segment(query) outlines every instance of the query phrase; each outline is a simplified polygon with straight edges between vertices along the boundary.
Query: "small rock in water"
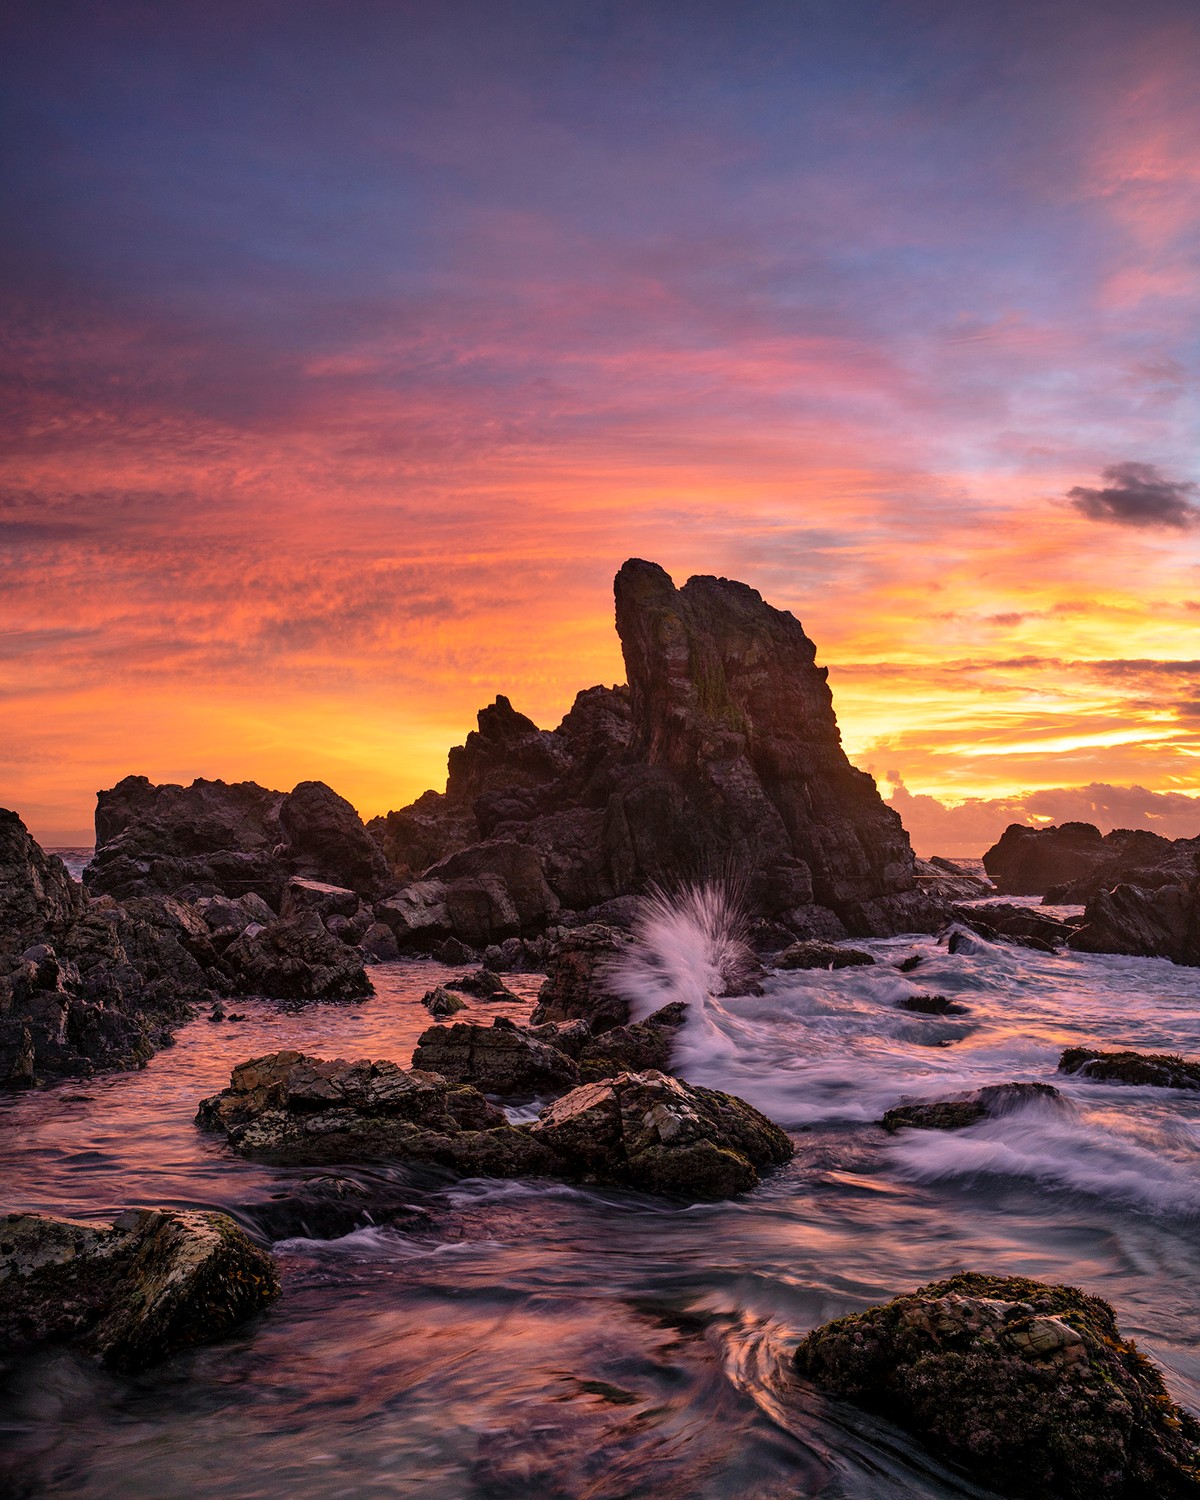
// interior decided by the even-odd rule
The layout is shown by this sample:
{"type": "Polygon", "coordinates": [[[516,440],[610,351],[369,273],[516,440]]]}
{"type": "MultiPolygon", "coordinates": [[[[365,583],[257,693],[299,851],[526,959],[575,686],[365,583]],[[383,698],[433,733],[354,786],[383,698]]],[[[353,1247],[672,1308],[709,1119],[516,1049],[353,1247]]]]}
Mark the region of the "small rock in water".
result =
{"type": "Polygon", "coordinates": [[[924,961],[922,954],[912,954],[898,963],[895,967],[901,972],[907,973],[914,970],[924,961]]]}
{"type": "Polygon", "coordinates": [[[484,1092],[501,1095],[561,1092],[574,1086],[580,1076],[575,1062],[557,1049],[530,1036],[528,1031],[499,1016],[494,1025],[475,1025],[459,1022],[447,1027],[436,1025],[421,1034],[413,1058],[413,1069],[436,1073],[453,1083],[468,1083],[484,1092]]]}
{"type": "Polygon", "coordinates": [[[906,996],[897,1001],[897,1007],[914,1013],[939,1016],[967,1014],[969,1008],[944,996],[936,994],[906,996]]]}
{"type": "Polygon", "coordinates": [[[208,1017],[209,1022],[220,1022],[226,1019],[226,1013],[220,1003],[214,1004],[208,1017]]]}
{"type": "Polygon", "coordinates": [[[504,983],[497,974],[485,968],[480,968],[475,972],[447,982],[443,988],[447,990],[456,991],[478,998],[485,999],[501,997],[515,1000],[519,998],[504,983]]]}
{"type": "Polygon", "coordinates": [[[1131,1343],[1122,1339],[1111,1306],[1072,1287],[966,1272],[862,1312],[837,1319],[811,1332],[795,1351],[798,1370],[820,1387],[900,1424],[980,1482],[1016,1497],[1093,1497],[1097,1500],[1183,1500],[1200,1492],[1200,1422],[1172,1402],[1157,1368],[1131,1343]]]}
{"type": "Polygon", "coordinates": [[[1108,1052],[1084,1048],[1070,1048],[1062,1053],[1057,1071],[1068,1074],[1077,1074],[1100,1081],[1153,1086],[1185,1090],[1200,1090],[1200,1062],[1166,1054],[1144,1054],[1132,1051],[1108,1052]]]}
{"type": "Polygon", "coordinates": [[[963,1128],[983,1119],[1008,1113],[1035,1099],[1060,1099],[1059,1091],[1051,1085],[1033,1082],[1013,1082],[986,1086],[978,1090],[941,1100],[899,1105],[887,1111],[880,1122],[889,1133],[904,1128],[948,1130],[963,1128]]]}
{"type": "Polygon", "coordinates": [[[837,969],[845,967],[873,965],[876,959],[864,951],[815,940],[807,940],[794,943],[774,957],[773,967],[784,970],[837,969]]]}
{"type": "Polygon", "coordinates": [[[443,1019],[466,1008],[467,1003],[441,985],[423,995],[422,1003],[436,1019],[443,1019]]]}

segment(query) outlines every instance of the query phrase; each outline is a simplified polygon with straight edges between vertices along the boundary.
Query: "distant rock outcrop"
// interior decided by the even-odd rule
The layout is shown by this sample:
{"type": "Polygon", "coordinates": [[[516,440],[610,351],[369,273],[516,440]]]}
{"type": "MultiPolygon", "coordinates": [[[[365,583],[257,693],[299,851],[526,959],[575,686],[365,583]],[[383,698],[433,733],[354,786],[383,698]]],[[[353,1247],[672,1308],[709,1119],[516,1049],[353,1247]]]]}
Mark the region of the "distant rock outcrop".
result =
{"type": "Polygon", "coordinates": [[[697,576],[678,590],[660,566],[631,559],[615,579],[616,619],[630,685],[582,691],[557,730],[541,730],[503,696],[479,713],[479,728],[450,753],[448,787],[369,825],[406,885],[376,911],[403,947],[426,949],[452,934],[477,947],[542,930],[547,923],[601,920],[614,903],[658,885],[730,875],[742,885],[752,915],[780,920],[794,936],[830,938],[936,928],[945,908],[939,880],[963,883],[962,872],[918,867],[898,816],[882,802],[871,777],[851,766],[842,747],[825,672],[799,622],[741,582],[697,576]]]}
{"type": "Polygon", "coordinates": [[[1181,965],[1200,966],[1200,875],[1184,884],[1166,884],[1150,888],[1129,884],[1117,885],[1113,890],[1101,890],[1088,901],[1080,925],[1070,937],[1069,946],[1078,951],[1169,959],[1181,965]]]}
{"type": "Polygon", "coordinates": [[[1035,828],[1013,823],[983,857],[985,869],[1001,895],[1041,896],[1049,904],[1083,904],[1102,891],[1123,883],[1150,889],[1184,882],[1196,874],[1200,848],[1200,837],[1170,840],[1147,830],[1118,829],[1102,836],[1098,828],[1088,823],[1068,823],[1057,827],[1035,828]]]}

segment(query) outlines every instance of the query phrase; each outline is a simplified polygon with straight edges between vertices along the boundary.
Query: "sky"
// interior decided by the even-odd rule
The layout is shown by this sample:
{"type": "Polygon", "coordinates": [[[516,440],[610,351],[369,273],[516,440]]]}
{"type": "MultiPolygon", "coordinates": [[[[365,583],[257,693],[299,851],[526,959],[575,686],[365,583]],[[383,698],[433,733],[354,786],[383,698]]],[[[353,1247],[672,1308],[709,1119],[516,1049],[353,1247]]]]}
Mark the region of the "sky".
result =
{"type": "Polygon", "coordinates": [[[828,668],[847,753],[877,777],[924,853],[979,853],[1011,821],[1088,821],[1200,834],[1200,7],[1194,1],[644,0],[442,0],[442,4],[11,0],[0,23],[3,93],[0,259],[0,795],[46,843],[89,842],[95,791],[134,771],[161,781],[325,779],[370,817],[444,784],[446,754],[497,692],[549,727],[582,687],[624,678],[612,617],[611,577],[627,556],[744,580],[801,620],[828,668]]]}

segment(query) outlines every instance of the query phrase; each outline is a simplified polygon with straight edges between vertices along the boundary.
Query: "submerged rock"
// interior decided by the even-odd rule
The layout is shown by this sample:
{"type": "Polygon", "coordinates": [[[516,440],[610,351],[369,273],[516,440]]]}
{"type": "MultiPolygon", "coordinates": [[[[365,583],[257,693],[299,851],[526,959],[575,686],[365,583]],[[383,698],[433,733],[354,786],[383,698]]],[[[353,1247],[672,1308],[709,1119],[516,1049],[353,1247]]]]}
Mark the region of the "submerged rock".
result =
{"type": "Polygon", "coordinates": [[[795,1351],[798,1371],[822,1388],[901,1424],[978,1481],[1010,1496],[1110,1500],[1175,1500],[1200,1494],[1200,1422],[1172,1402],[1156,1367],[1121,1336],[1111,1306],[1074,1288],[1009,1277],[963,1273],[877,1307],[834,1320],[810,1333],[795,1351]]]}
{"type": "Polygon", "coordinates": [[[528,1031],[499,1016],[491,1026],[465,1023],[432,1027],[421,1034],[412,1061],[413,1068],[437,1073],[454,1083],[470,1083],[483,1092],[502,1095],[561,1092],[574,1086],[580,1073],[574,1061],[558,1049],[530,1035],[528,1031]]]}
{"type": "Polygon", "coordinates": [[[9,1348],[48,1341],[75,1343],[98,1355],[104,1363],[121,1370],[138,1370],[183,1348],[218,1337],[280,1295],[273,1259],[251,1243],[227,1215],[203,1211],[130,1209],[109,1225],[80,1222],[33,1213],[8,1215],[0,1220],[0,1340],[9,1348]]]}
{"type": "Polygon", "coordinates": [[[1060,1057],[1058,1071],[1067,1074],[1077,1074],[1100,1081],[1153,1086],[1185,1090],[1200,1090],[1200,1061],[1167,1054],[1145,1054],[1132,1051],[1111,1052],[1079,1047],[1065,1050],[1060,1057]]]}
{"type": "Polygon", "coordinates": [[[1037,1099],[1048,1100],[1061,1098],[1059,1091],[1050,1085],[1036,1082],[1014,1082],[987,1086],[977,1090],[941,1100],[898,1105],[885,1113],[880,1123],[890,1132],[903,1128],[950,1130],[966,1127],[980,1120],[1009,1113],[1037,1099]]]}
{"type": "Polygon", "coordinates": [[[968,1014],[969,1008],[942,995],[931,994],[904,996],[896,1002],[898,1008],[918,1014],[941,1016],[968,1014]]]}
{"type": "Polygon", "coordinates": [[[786,1134],[746,1102],[724,1093],[686,1084],[652,1069],[643,1073],[628,1073],[577,1088],[544,1110],[529,1130],[534,1139],[561,1159],[569,1175],[593,1182],[619,1184],[650,1192],[716,1200],[749,1190],[759,1183],[759,1170],[789,1161],[794,1149],[786,1134]]]}
{"type": "Polygon", "coordinates": [[[839,969],[846,967],[875,965],[874,957],[864,951],[831,943],[811,940],[794,943],[775,956],[772,963],[775,968],[785,970],[839,969]]]}

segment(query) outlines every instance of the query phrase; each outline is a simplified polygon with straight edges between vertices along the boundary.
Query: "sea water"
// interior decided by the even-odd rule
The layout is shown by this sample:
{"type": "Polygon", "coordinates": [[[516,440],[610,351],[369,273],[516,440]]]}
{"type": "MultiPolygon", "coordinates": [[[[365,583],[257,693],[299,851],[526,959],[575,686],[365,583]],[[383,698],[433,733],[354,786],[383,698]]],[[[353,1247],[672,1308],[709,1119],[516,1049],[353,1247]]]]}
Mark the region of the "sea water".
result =
{"type": "MultiPolygon", "coordinates": [[[[127,1379],[66,1350],[35,1352],[11,1365],[0,1390],[0,1487],[10,1494],[157,1500],[167,1497],[659,1497],[944,1497],[981,1493],[891,1426],[817,1393],[792,1373],[791,1351],[810,1327],[965,1268],[1076,1284],[1113,1302],[1123,1329],[1162,1366],[1174,1397],[1200,1412],[1200,1094],[1113,1085],[1055,1074],[1060,1050],[1078,1044],[1194,1054],[1200,1049],[1200,972],[1161,961],[1040,952],[978,940],[954,955],[929,936],[867,942],[874,966],[770,975],[758,995],[720,996],[737,944],[724,915],[688,903],[650,913],[623,979],[637,1015],[677,997],[690,1004],[675,1063],[687,1079],[744,1096],[792,1132],[797,1156],[749,1196],[709,1206],[536,1182],[463,1181],[412,1166],[347,1169],[367,1185],[385,1178],[424,1213],[401,1228],[367,1225],[338,1240],[292,1239],[276,1244],[284,1296],[234,1335],[127,1379]],[[1053,1082],[1062,1096],[956,1132],[883,1131],[876,1122],[891,1105],[1015,1079],[1053,1082]],[[904,996],[931,992],[967,1006],[964,1016],[919,1016],[897,1006],[904,996]]],[[[323,1056],[408,1058],[428,1018],[419,996],[453,972],[432,962],[375,966],[376,996],[359,1005],[312,1005],[298,1012],[246,1001],[243,1023],[194,1021],[143,1070],[11,1097],[0,1104],[0,1169],[7,1206],[103,1220],[129,1204],[220,1207],[260,1234],[260,1205],[310,1173],[243,1162],[192,1123],[198,1099],[222,1087],[238,1060],[291,1046],[323,1056]]],[[[512,975],[517,1001],[473,1002],[460,1019],[527,1018],[539,979],[512,975]]]]}

